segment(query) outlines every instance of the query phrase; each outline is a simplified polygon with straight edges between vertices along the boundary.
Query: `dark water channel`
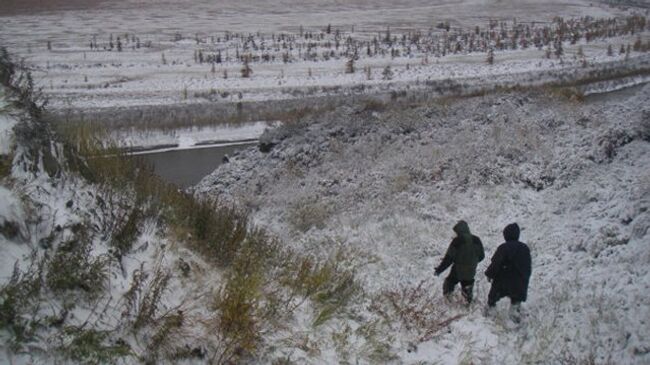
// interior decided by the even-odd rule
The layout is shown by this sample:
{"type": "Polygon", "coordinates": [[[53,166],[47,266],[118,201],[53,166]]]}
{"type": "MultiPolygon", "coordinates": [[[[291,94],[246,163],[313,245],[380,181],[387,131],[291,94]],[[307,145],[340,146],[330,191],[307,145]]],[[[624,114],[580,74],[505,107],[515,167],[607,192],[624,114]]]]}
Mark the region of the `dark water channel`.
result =
{"type": "Polygon", "coordinates": [[[588,95],[585,99],[588,102],[594,103],[606,101],[610,102],[623,101],[628,98],[633,96],[640,91],[646,86],[647,82],[645,82],[640,84],[623,88],[618,90],[588,95]]]}
{"type": "Polygon", "coordinates": [[[224,156],[230,156],[235,152],[256,145],[255,142],[233,145],[225,145],[201,148],[148,153],[137,155],[137,157],[142,159],[147,163],[152,164],[156,174],[167,181],[177,185],[182,188],[186,188],[195,185],[204,177],[211,173],[222,163],[224,156]]]}

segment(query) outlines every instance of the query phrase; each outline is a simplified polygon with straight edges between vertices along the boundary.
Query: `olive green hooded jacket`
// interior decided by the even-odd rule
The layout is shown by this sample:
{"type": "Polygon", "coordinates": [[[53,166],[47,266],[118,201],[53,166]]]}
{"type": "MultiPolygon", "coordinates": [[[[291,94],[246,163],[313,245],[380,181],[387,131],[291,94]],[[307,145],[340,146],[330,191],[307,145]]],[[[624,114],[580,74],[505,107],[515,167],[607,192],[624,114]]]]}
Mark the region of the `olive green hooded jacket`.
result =
{"type": "Polygon", "coordinates": [[[469,281],[474,279],[478,263],[484,259],[484,249],[481,240],[476,236],[471,234],[468,224],[461,219],[453,228],[457,235],[452,241],[440,265],[435,269],[436,274],[440,274],[453,264],[452,269],[452,273],[460,281],[469,281]]]}

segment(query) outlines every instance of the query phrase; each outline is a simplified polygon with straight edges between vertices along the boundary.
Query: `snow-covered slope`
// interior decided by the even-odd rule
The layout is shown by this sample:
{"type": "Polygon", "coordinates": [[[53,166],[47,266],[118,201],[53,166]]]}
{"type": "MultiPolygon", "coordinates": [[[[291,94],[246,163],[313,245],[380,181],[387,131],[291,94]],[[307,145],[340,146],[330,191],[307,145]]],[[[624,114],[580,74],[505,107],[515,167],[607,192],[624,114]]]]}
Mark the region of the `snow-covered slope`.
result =
{"type": "Polygon", "coordinates": [[[138,193],[128,181],[121,185],[107,183],[99,177],[101,170],[92,170],[76,151],[62,141],[41,116],[42,108],[34,102],[34,96],[29,87],[29,78],[11,63],[5,51],[0,48],[0,135],[1,139],[0,162],[0,364],[39,364],[72,363],[95,364],[124,363],[206,362],[206,353],[213,357],[224,352],[218,339],[219,333],[215,328],[213,303],[227,271],[209,263],[187,244],[188,240],[171,233],[172,223],[162,220],[163,212],[175,208],[170,205],[155,205],[155,199],[138,193]]]}
{"type": "MultiPolygon", "coordinates": [[[[272,230],[296,250],[324,256],[343,250],[360,263],[356,272],[365,297],[354,305],[356,316],[348,316],[322,332],[305,332],[308,339],[320,344],[318,354],[296,351],[292,360],[314,363],[354,362],[519,364],[598,363],[644,364],[650,362],[650,211],[650,84],[602,97],[589,97],[582,101],[569,101],[564,94],[551,90],[540,96],[539,92],[502,94],[390,107],[376,103],[340,109],[298,125],[287,125],[266,133],[260,141],[265,152],[252,148],[232,158],[196,187],[196,193],[236,200],[249,207],[256,222],[272,230]],[[506,223],[517,222],[523,227],[522,240],[532,248],[533,270],[524,323],[516,327],[507,317],[507,303],[500,302],[497,316],[486,318],[481,313],[490,286],[481,273],[474,291],[478,300],[468,311],[438,299],[443,279],[433,278],[433,267],[438,263],[453,235],[451,227],[459,219],[465,219],[485,243],[488,259],[503,240],[501,232],[506,223]]],[[[479,274],[486,269],[489,259],[479,265],[479,274]]]]}

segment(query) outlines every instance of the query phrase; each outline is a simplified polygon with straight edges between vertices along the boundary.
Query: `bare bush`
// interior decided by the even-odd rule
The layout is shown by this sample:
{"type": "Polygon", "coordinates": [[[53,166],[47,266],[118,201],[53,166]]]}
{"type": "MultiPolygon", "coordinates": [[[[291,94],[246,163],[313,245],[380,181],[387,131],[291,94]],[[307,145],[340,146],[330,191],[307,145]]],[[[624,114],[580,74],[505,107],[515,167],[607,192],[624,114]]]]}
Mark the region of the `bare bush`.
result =
{"type": "Polygon", "coordinates": [[[306,198],[293,203],[289,210],[287,219],[292,228],[293,228],[299,232],[306,232],[312,228],[321,229],[325,227],[327,219],[329,218],[332,213],[332,208],[322,201],[323,200],[306,198]]]}
{"type": "Polygon", "coordinates": [[[322,261],[310,256],[302,257],[292,255],[283,264],[284,268],[279,278],[280,283],[290,289],[290,294],[286,301],[288,310],[290,313],[309,299],[317,310],[312,323],[314,327],[318,327],[331,319],[344,313],[344,307],[358,294],[360,289],[352,270],[345,267],[346,258],[344,251],[340,251],[328,260],[322,261]]]}
{"type": "Polygon", "coordinates": [[[371,308],[389,323],[395,323],[397,318],[402,328],[413,337],[417,343],[428,341],[453,322],[463,317],[463,314],[455,314],[449,310],[449,306],[439,294],[439,290],[435,288],[425,279],[415,287],[407,287],[402,289],[385,291],[373,300],[371,308]]]}

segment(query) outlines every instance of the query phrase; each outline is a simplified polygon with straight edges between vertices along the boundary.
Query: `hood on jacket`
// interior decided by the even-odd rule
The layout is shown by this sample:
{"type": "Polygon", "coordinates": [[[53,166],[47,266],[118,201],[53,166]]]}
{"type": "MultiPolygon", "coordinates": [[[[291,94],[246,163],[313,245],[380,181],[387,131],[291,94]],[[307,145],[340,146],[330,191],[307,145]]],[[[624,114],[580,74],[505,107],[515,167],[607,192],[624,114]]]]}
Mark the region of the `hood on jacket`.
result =
{"type": "Polygon", "coordinates": [[[506,226],[503,232],[504,237],[506,241],[516,241],[519,239],[520,233],[520,229],[517,223],[513,223],[506,226]]]}
{"type": "Polygon", "coordinates": [[[454,231],[459,235],[470,234],[470,230],[468,224],[464,220],[460,220],[453,228],[454,231]]]}

